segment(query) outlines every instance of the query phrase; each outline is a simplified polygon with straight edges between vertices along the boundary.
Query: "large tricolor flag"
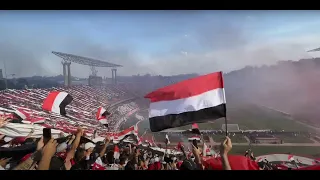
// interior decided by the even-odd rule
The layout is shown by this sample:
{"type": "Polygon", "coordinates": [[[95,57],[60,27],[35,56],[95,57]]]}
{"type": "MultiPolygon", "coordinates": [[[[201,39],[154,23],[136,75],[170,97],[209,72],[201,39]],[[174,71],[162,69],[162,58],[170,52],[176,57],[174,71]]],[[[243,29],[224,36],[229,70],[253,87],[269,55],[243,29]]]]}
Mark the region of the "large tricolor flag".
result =
{"type": "Polygon", "coordinates": [[[73,99],[71,95],[65,92],[53,91],[52,92],[51,91],[45,100],[44,100],[42,108],[45,110],[63,115],[66,115],[66,111],[65,109],[68,104],[70,104],[73,99]]]}
{"type": "Polygon", "coordinates": [[[133,125],[135,126],[132,126],[122,131],[114,133],[112,136],[114,144],[115,143],[119,143],[119,142],[124,140],[125,139],[130,137],[136,141],[137,143],[139,140],[138,133],[138,129],[137,125],[133,125]]]}
{"type": "Polygon", "coordinates": [[[165,129],[178,127],[199,122],[204,122],[217,119],[222,117],[226,117],[226,104],[222,73],[223,72],[217,72],[190,79],[165,87],[159,89],[146,95],[145,97],[151,100],[149,111],[149,116],[150,128],[152,132],[157,132],[165,129]]]}

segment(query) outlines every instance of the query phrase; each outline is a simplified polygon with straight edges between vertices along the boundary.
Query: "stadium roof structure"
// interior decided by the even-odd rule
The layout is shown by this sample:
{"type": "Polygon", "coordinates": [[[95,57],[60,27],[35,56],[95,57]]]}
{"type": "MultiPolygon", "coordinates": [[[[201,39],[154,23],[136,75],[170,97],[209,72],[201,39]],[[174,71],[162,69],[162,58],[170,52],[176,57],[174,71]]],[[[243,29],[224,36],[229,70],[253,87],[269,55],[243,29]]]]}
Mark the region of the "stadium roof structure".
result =
{"type": "Polygon", "coordinates": [[[320,47],[318,48],[307,51],[308,52],[313,52],[320,51],[320,47]]]}
{"type": "Polygon", "coordinates": [[[79,56],[71,54],[64,53],[52,51],[53,54],[61,58],[66,61],[70,61],[76,63],[86,65],[88,65],[92,67],[121,67],[123,66],[119,65],[103,61],[90,58],[86,57],[79,56]]]}

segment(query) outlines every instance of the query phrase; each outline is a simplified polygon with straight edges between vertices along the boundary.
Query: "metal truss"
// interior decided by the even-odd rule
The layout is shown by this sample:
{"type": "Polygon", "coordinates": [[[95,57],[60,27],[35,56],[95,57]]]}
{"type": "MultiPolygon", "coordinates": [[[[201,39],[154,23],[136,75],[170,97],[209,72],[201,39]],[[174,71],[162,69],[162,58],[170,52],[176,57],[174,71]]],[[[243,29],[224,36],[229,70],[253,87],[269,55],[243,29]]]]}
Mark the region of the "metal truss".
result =
{"type": "Polygon", "coordinates": [[[64,53],[52,51],[53,54],[61,58],[65,61],[73,62],[76,63],[90,66],[93,74],[95,73],[96,74],[97,72],[94,67],[121,67],[123,66],[119,65],[102,61],[100,60],[93,59],[91,58],[83,57],[75,55],[64,53]]]}
{"type": "Polygon", "coordinates": [[[320,47],[318,48],[307,51],[308,52],[313,52],[320,51],[320,47]]]}

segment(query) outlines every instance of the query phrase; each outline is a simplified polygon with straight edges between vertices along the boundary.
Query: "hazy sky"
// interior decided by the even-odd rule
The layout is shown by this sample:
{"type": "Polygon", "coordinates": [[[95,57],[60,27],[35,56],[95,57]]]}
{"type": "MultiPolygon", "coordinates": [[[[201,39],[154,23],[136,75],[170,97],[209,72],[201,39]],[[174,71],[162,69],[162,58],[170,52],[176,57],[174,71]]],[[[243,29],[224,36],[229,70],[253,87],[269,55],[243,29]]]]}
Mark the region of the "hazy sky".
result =
{"type": "MultiPolygon", "coordinates": [[[[307,58],[318,55],[305,52],[310,49],[320,47],[320,11],[0,11],[0,69],[6,60],[7,74],[16,74],[16,77],[38,75],[44,75],[48,76],[62,74],[61,60],[50,52],[55,51],[64,52],[98,59],[125,66],[118,70],[118,75],[128,75],[149,73],[154,74],[171,75],[185,73],[207,73],[221,70],[226,72],[250,65],[272,64],[280,60],[297,60],[301,58],[307,58]]],[[[72,75],[80,77],[86,77],[90,74],[89,67],[72,63],[71,67],[72,75]]],[[[111,77],[111,70],[107,68],[99,68],[98,75],[111,77]]]]}

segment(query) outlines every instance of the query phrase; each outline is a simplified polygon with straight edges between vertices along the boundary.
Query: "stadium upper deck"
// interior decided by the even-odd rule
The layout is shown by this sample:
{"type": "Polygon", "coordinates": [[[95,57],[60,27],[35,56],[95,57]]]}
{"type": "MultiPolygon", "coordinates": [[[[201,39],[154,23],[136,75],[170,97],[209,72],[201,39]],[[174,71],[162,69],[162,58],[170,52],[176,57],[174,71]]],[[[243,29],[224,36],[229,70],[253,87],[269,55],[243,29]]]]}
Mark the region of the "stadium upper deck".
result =
{"type": "Polygon", "coordinates": [[[76,126],[79,125],[86,127],[88,133],[93,133],[96,128],[99,133],[103,133],[107,130],[102,126],[101,126],[95,118],[95,115],[98,107],[102,106],[106,108],[117,104],[117,106],[107,109],[112,112],[108,120],[109,120],[109,130],[114,130],[115,131],[119,129],[122,123],[126,121],[125,115],[139,108],[138,105],[129,101],[134,98],[128,93],[126,91],[124,87],[115,85],[101,88],[95,88],[87,86],[74,86],[67,88],[61,87],[45,89],[33,89],[17,90],[9,89],[0,92],[0,113],[3,114],[13,109],[20,109],[28,113],[34,119],[41,118],[46,120],[44,125],[62,130],[66,132],[76,130],[76,126]],[[42,103],[51,90],[63,91],[68,93],[73,97],[73,101],[66,108],[68,117],[64,117],[59,115],[46,112],[42,110],[42,103]]]}

